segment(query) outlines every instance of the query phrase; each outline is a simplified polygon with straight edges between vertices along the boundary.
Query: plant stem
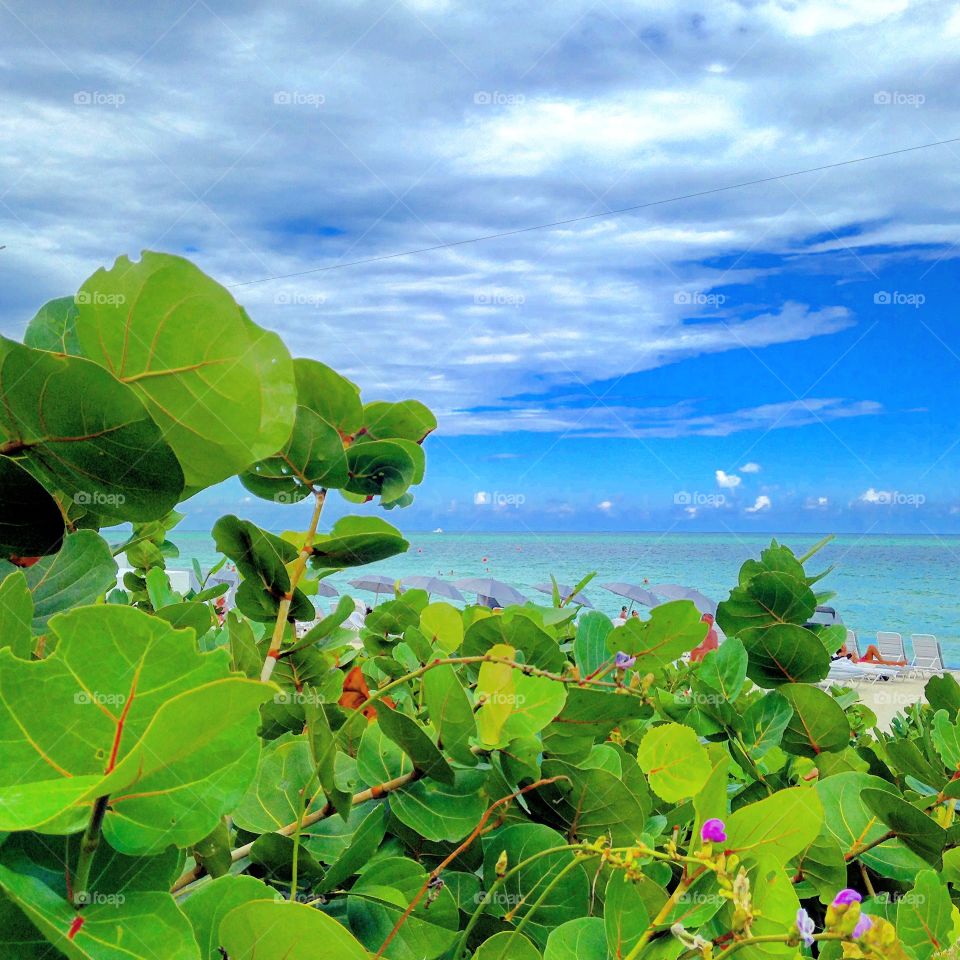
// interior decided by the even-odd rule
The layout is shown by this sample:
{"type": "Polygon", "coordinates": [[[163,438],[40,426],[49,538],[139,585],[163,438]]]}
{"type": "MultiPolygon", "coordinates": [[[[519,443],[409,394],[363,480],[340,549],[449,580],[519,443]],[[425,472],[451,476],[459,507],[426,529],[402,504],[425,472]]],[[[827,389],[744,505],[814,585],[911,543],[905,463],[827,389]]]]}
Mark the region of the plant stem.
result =
{"type": "Polygon", "coordinates": [[[298,878],[298,868],[299,852],[303,820],[303,815],[306,809],[303,804],[303,792],[301,789],[299,812],[296,829],[294,835],[294,843],[292,857],[290,900],[296,902],[297,898],[298,878]]]}
{"type": "Polygon", "coordinates": [[[309,557],[327,492],[325,488],[314,492],[315,504],[310,524],[302,547],[290,574],[290,587],[288,593],[281,599],[269,649],[265,658],[261,674],[261,681],[268,682],[272,675],[281,647],[291,605],[296,589],[305,569],[309,557]]]}
{"type": "Polygon", "coordinates": [[[645,946],[656,931],[658,926],[664,923],[671,913],[679,900],[689,889],[706,871],[708,867],[702,866],[688,878],[682,879],[656,916],[649,924],[638,941],[623,960],[636,960],[645,946]]]}
{"type": "Polygon", "coordinates": [[[819,541],[804,554],[798,558],[799,563],[803,564],[818,552],[835,538],[835,534],[831,534],[826,536],[819,541]]]}
{"type": "Polygon", "coordinates": [[[544,888],[541,894],[525,913],[511,933],[511,937],[520,934],[530,918],[541,905],[566,874],[576,867],[581,865],[582,860],[576,856],[557,873],[544,888]]]}
{"type": "Polygon", "coordinates": [[[94,856],[99,846],[102,825],[108,802],[108,795],[97,798],[94,804],[89,821],[81,839],[77,868],[73,883],[73,902],[75,907],[79,908],[85,906],[89,901],[89,892],[88,888],[91,868],[94,856]]]}

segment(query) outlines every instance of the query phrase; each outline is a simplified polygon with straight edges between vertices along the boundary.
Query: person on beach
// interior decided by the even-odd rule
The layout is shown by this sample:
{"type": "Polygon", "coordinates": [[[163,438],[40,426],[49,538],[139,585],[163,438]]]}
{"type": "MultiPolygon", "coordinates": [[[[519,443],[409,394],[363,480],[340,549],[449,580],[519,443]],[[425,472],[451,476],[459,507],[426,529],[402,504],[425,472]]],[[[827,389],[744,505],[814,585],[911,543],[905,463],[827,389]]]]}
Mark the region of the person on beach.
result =
{"type": "Polygon", "coordinates": [[[852,654],[845,654],[846,646],[841,647],[841,654],[845,655],[854,662],[867,663],[882,665],[897,666],[907,666],[907,660],[897,660],[885,659],[874,644],[869,645],[862,657],[858,658],[852,654]]]}
{"type": "Polygon", "coordinates": [[[623,605],[620,610],[619,619],[626,620],[628,615],[628,609],[626,605],[623,605]]]}
{"type": "Polygon", "coordinates": [[[718,635],[714,626],[714,616],[709,613],[704,613],[701,618],[701,622],[708,624],[708,631],[705,638],[702,643],[693,649],[690,654],[690,662],[695,663],[704,659],[708,653],[718,648],[719,644],[719,640],[718,635]]]}

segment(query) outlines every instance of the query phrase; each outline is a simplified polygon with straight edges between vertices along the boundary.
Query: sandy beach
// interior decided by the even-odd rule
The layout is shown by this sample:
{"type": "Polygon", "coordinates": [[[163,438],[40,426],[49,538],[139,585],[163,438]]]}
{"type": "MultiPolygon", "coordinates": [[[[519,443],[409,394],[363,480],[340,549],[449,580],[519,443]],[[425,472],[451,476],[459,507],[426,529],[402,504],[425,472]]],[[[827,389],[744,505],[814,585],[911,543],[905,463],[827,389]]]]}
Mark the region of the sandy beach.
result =
{"type": "MultiPolygon", "coordinates": [[[[859,681],[849,682],[849,686],[858,692],[861,701],[876,714],[880,729],[887,730],[894,715],[905,710],[910,704],[924,701],[924,689],[929,677],[911,677],[887,681],[871,682],[859,681]]],[[[956,677],[958,672],[951,671],[956,677]]]]}

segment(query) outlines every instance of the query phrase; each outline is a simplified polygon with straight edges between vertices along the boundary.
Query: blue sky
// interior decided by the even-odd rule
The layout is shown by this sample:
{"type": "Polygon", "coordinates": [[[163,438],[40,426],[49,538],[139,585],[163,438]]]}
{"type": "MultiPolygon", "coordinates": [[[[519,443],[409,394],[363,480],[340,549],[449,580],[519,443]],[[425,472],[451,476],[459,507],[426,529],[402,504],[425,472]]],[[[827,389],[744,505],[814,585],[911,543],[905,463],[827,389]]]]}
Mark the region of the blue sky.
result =
{"type": "MultiPolygon", "coordinates": [[[[229,286],[258,322],[282,333],[295,354],[321,358],[357,381],[371,398],[419,397],[437,410],[441,428],[428,442],[428,474],[414,506],[394,519],[410,529],[960,532],[957,298],[959,144],[621,214],[609,210],[960,135],[955,78],[960,17],[951,5],[903,0],[719,3],[559,2],[550,5],[468,4],[453,0],[334,2],[315,9],[256,3],[160,3],[145,11],[107,2],[94,10],[12,1],[0,6],[0,80],[6,89],[0,131],[0,330],[17,336],[42,301],[73,290],[99,265],[146,248],[184,253],[229,286]],[[255,285],[247,281],[595,213],[587,223],[255,285]]],[[[202,527],[229,509],[277,527],[296,523],[231,483],[191,501],[187,526],[202,527]]]]}

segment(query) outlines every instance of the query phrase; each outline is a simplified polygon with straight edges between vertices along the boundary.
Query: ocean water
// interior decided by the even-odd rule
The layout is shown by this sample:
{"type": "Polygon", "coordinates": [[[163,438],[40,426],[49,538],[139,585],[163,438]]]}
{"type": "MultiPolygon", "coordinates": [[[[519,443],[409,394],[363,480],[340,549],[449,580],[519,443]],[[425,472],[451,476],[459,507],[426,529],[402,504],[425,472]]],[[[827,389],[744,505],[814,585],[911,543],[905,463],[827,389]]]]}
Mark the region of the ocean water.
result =
{"type": "MultiPolygon", "coordinates": [[[[489,576],[508,582],[532,599],[549,600],[531,588],[553,575],[562,583],[572,584],[591,571],[597,571],[596,581],[584,591],[596,608],[613,615],[623,601],[595,584],[614,580],[642,583],[672,582],[697,588],[719,602],[736,583],[739,567],[746,558],[757,556],[770,539],[768,535],[623,533],[619,534],[514,534],[463,533],[406,533],[411,545],[408,553],[361,569],[366,573],[378,573],[394,578],[416,574],[454,578],[489,576]]],[[[940,638],[948,664],[960,668],[960,536],[838,536],[811,561],[808,568],[816,573],[832,563],[836,568],[817,587],[836,591],[833,601],[846,624],[857,631],[862,646],[874,640],[877,629],[900,632],[906,641],[910,633],[933,633],[940,638]]],[[[182,558],[169,566],[186,568],[193,556],[206,568],[218,559],[211,540],[206,534],[172,532],[182,558]]],[[[787,534],[777,538],[800,555],[816,542],[816,536],[787,534]]],[[[372,600],[372,596],[352,590],[346,583],[358,574],[347,571],[329,579],[335,587],[372,600]]]]}

